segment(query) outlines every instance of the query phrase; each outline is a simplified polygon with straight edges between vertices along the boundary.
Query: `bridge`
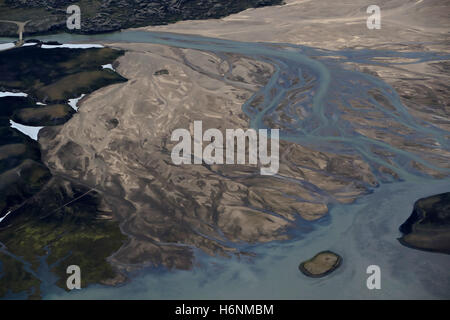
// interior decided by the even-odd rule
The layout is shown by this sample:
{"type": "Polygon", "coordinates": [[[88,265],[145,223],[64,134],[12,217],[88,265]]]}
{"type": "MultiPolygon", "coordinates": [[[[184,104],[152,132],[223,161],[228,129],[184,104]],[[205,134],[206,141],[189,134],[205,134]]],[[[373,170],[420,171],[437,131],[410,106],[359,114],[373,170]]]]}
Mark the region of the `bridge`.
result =
{"type": "Polygon", "coordinates": [[[22,46],[23,44],[23,36],[25,25],[31,21],[32,20],[24,21],[26,22],[7,20],[0,20],[0,22],[7,23],[11,23],[17,25],[18,29],[19,40],[18,41],[16,44],[16,46],[22,46]]]}

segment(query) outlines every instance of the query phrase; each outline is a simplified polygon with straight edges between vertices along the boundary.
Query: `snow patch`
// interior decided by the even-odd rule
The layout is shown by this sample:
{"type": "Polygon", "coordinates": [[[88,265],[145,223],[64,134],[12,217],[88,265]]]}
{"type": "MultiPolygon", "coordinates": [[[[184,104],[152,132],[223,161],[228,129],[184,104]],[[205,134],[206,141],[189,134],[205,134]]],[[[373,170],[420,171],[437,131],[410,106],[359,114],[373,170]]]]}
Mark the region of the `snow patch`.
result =
{"type": "Polygon", "coordinates": [[[16,129],[23,133],[31,138],[36,141],[38,140],[38,135],[39,131],[44,127],[40,127],[28,126],[17,123],[11,120],[10,121],[11,127],[16,129]]]}
{"type": "Polygon", "coordinates": [[[70,44],[52,45],[46,45],[44,44],[40,47],[44,49],[63,48],[81,49],[94,48],[104,48],[104,46],[99,44],[70,44]]]}
{"type": "Polygon", "coordinates": [[[10,96],[21,97],[26,97],[29,95],[25,93],[21,93],[5,92],[0,92],[0,97],[6,97],[10,96]]]}
{"type": "Polygon", "coordinates": [[[113,64],[105,64],[107,65],[102,65],[102,68],[105,69],[109,69],[115,71],[115,70],[112,65],[113,64]]]}
{"type": "Polygon", "coordinates": [[[69,99],[69,100],[68,104],[76,111],[78,111],[78,107],[77,105],[80,99],[81,100],[85,95],[86,94],[82,94],[80,97],[73,99],[69,99]]]}
{"type": "Polygon", "coordinates": [[[12,212],[10,211],[9,211],[1,218],[0,219],[0,223],[12,212]]]}
{"type": "Polygon", "coordinates": [[[0,51],[10,49],[15,47],[15,44],[13,43],[3,43],[1,44],[0,45],[0,51]]]}

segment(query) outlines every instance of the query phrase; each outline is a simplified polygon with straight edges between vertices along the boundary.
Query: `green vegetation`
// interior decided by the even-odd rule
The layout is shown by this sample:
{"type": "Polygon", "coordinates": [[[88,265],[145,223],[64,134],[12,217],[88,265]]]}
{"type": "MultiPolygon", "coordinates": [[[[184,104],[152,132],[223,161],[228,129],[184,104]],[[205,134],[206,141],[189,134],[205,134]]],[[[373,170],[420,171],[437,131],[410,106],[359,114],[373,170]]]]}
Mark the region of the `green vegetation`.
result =
{"type": "Polygon", "coordinates": [[[21,293],[25,291],[28,295],[30,299],[36,299],[40,297],[39,287],[40,285],[40,280],[30,273],[25,270],[23,263],[4,253],[0,252],[0,261],[2,266],[2,270],[0,274],[0,297],[5,296],[9,291],[15,294],[21,293]]]}
{"type": "Polygon", "coordinates": [[[39,191],[47,182],[51,176],[49,170],[41,163],[40,154],[37,143],[15,130],[10,128],[0,127],[0,134],[6,134],[2,138],[11,137],[11,145],[20,146],[17,150],[7,144],[0,146],[0,170],[0,200],[0,210],[3,214],[5,211],[20,205],[27,199],[39,191]]]}
{"type": "MultiPolygon", "coordinates": [[[[86,194],[89,189],[79,185],[69,184],[57,179],[52,179],[45,189],[26,204],[13,213],[11,226],[0,232],[0,242],[4,244],[8,251],[30,263],[33,271],[37,272],[39,265],[39,258],[49,253],[46,260],[59,279],[57,284],[64,289],[67,276],[66,271],[67,267],[72,264],[80,266],[83,274],[82,279],[82,286],[108,280],[116,276],[116,272],[106,260],[112,254],[120,248],[126,238],[120,231],[117,222],[107,219],[100,219],[98,209],[100,201],[100,196],[94,192],[86,194]],[[82,201],[69,202],[85,194],[82,201]]],[[[30,275],[23,270],[16,274],[14,283],[20,283],[20,289],[29,284],[30,275]]],[[[3,268],[6,272],[5,278],[14,271],[9,269],[13,265],[6,264],[3,268]]],[[[14,267],[24,269],[15,262],[14,267]]],[[[3,264],[3,257],[0,255],[0,260],[3,264]]],[[[10,281],[9,278],[2,281],[10,281]]]]}
{"type": "Polygon", "coordinates": [[[125,52],[108,48],[74,49],[63,48],[49,49],[43,49],[37,46],[32,46],[8,50],[0,53],[0,87],[24,91],[42,102],[53,103],[65,103],[68,99],[77,97],[83,93],[89,93],[107,85],[127,81],[123,77],[111,70],[103,70],[101,65],[111,63],[125,52]]]}
{"type": "Polygon", "coordinates": [[[75,112],[73,108],[68,105],[57,104],[57,105],[44,106],[37,108],[26,108],[17,110],[13,115],[12,118],[13,121],[26,125],[33,126],[48,126],[59,125],[64,123],[70,119],[75,112]]]}
{"type": "Polygon", "coordinates": [[[68,105],[56,104],[45,106],[36,105],[37,100],[52,103],[67,103],[68,98],[76,98],[83,93],[87,94],[109,84],[126,81],[127,80],[111,70],[103,70],[101,65],[112,63],[125,52],[108,48],[78,49],[59,48],[53,49],[43,49],[38,46],[30,46],[0,52],[0,86],[8,90],[20,90],[28,93],[30,97],[6,97],[0,98],[0,211],[17,206],[40,190],[50,178],[50,173],[40,160],[40,151],[37,143],[16,130],[10,128],[10,119],[25,125],[40,126],[61,125],[70,119],[75,111],[68,105]],[[26,148],[20,153],[10,147],[1,148],[10,144],[22,144],[21,149],[26,148]],[[16,174],[19,169],[23,171],[20,175],[16,174]]]}
{"type": "Polygon", "coordinates": [[[38,46],[30,46],[0,52],[0,88],[27,92],[29,97],[0,97],[0,213],[3,217],[8,211],[12,213],[0,223],[0,243],[6,246],[0,252],[0,298],[11,293],[26,292],[30,299],[40,298],[39,286],[40,282],[38,271],[42,256],[58,277],[57,285],[65,288],[67,265],[79,265],[82,271],[82,286],[114,279],[118,274],[107,261],[108,257],[118,250],[126,239],[116,222],[99,212],[101,196],[86,187],[64,179],[53,176],[42,161],[38,143],[10,126],[10,119],[25,125],[38,126],[61,125],[71,118],[75,111],[67,104],[67,99],[87,94],[104,86],[128,80],[111,70],[103,70],[101,65],[112,63],[125,52],[106,48],[96,49],[43,49],[38,46]],[[44,106],[36,105],[37,101],[50,103],[44,106]],[[30,264],[30,271],[25,264],[30,264]]]}
{"type": "Polygon", "coordinates": [[[119,82],[124,81],[122,77],[116,73],[110,70],[97,70],[93,71],[86,71],[73,74],[64,77],[47,86],[41,87],[36,91],[36,96],[43,101],[55,101],[59,102],[66,101],[70,98],[77,97],[84,93],[94,91],[102,87],[119,82]]]}

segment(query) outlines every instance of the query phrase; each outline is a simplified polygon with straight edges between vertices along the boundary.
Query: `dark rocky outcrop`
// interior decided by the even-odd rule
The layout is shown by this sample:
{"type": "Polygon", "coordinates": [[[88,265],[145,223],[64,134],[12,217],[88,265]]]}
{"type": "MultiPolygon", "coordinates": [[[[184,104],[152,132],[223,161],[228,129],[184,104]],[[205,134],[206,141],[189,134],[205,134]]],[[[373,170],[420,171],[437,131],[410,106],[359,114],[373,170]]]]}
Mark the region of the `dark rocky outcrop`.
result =
{"type": "MultiPolygon", "coordinates": [[[[74,4],[79,5],[81,9],[81,30],[75,31],[81,33],[97,33],[114,31],[126,28],[154,25],[161,25],[183,20],[191,20],[215,18],[219,18],[251,8],[281,4],[283,0],[232,0],[228,1],[216,0],[155,0],[151,1],[143,0],[97,0],[86,2],[61,0],[35,0],[19,1],[5,0],[4,4],[0,6],[0,20],[12,20],[23,21],[32,20],[26,25],[25,32],[30,34],[67,31],[66,24],[67,15],[66,10],[69,5],[74,4]]],[[[11,35],[11,26],[0,25],[0,36],[11,35]]]]}
{"type": "Polygon", "coordinates": [[[417,200],[414,206],[414,209],[410,217],[400,226],[400,230],[404,235],[398,239],[401,244],[409,247],[422,250],[438,252],[450,254],[450,192],[417,200]]]}

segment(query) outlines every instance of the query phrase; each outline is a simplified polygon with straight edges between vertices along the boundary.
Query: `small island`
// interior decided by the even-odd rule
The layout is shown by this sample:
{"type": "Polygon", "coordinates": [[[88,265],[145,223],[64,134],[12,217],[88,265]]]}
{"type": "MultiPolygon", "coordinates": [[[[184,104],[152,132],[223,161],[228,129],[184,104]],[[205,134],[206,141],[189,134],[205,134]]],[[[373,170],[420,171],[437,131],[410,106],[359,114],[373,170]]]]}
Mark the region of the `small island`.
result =
{"type": "Polygon", "coordinates": [[[401,244],[411,248],[428,251],[450,254],[450,192],[436,195],[418,200],[415,204],[411,215],[399,228],[404,235],[398,239],[401,244]]]}
{"type": "Polygon", "coordinates": [[[299,266],[300,271],[304,274],[309,277],[318,278],[323,277],[331,273],[335,270],[340,266],[342,262],[342,258],[337,254],[333,252],[329,251],[324,251],[317,254],[312,258],[306,261],[302,262],[299,266]]]}

